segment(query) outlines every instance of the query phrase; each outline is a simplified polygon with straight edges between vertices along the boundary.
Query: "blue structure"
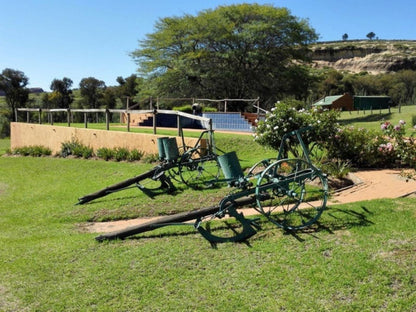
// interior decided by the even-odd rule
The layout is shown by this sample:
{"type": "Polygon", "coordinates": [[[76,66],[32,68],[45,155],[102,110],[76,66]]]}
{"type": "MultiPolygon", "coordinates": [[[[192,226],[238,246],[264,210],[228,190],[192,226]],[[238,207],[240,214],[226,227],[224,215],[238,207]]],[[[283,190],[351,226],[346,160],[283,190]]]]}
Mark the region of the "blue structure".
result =
{"type": "Polygon", "coordinates": [[[202,116],[208,118],[212,119],[213,130],[224,130],[235,131],[252,132],[252,125],[239,113],[203,113],[202,116]]]}
{"type": "MultiPolygon", "coordinates": [[[[208,118],[212,120],[212,129],[215,130],[238,131],[245,132],[253,132],[252,125],[241,113],[202,113],[202,117],[208,118]]],[[[163,113],[158,113],[156,119],[156,126],[161,127],[176,128],[178,119],[176,115],[169,114],[163,113]]],[[[189,128],[200,129],[204,128],[200,121],[185,117],[181,117],[181,126],[184,128],[189,128]]],[[[153,116],[149,116],[144,120],[138,123],[138,126],[153,126],[153,116]]]]}

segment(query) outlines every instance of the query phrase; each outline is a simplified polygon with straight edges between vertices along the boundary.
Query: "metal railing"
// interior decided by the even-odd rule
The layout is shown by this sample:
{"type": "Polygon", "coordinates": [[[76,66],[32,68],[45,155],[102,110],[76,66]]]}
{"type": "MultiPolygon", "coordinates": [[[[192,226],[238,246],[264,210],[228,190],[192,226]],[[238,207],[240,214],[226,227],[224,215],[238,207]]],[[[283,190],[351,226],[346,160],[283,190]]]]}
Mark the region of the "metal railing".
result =
{"type": "Polygon", "coordinates": [[[182,133],[181,118],[188,118],[200,121],[203,127],[204,128],[212,131],[212,119],[182,112],[169,110],[159,110],[155,109],[151,110],[137,110],[115,109],[53,109],[31,108],[16,108],[16,123],[18,120],[18,112],[26,112],[26,122],[30,123],[30,112],[38,112],[38,123],[42,125],[43,114],[48,114],[48,123],[53,125],[53,114],[56,113],[63,112],[67,114],[67,126],[70,128],[74,113],[80,113],[84,114],[84,127],[88,129],[88,114],[97,113],[105,114],[106,130],[109,130],[110,126],[110,114],[113,113],[125,114],[127,118],[127,131],[130,132],[130,118],[131,114],[153,114],[153,133],[157,134],[157,115],[162,114],[177,115],[178,136],[182,133]]]}

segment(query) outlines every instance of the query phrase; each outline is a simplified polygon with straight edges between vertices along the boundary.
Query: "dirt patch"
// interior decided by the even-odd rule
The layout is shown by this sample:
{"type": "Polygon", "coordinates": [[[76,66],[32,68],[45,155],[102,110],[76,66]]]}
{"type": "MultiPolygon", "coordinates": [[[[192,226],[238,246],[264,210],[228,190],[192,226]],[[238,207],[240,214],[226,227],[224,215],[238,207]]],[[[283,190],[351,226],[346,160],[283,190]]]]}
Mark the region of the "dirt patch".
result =
{"type": "MultiPolygon", "coordinates": [[[[408,196],[413,196],[416,192],[416,180],[403,177],[401,169],[387,169],[383,170],[367,170],[350,173],[348,179],[340,180],[332,180],[328,182],[338,189],[332,195],[328,203],[330,205],[383,198],[396,198],[408,196]]],[[[94,233],[105,233],[112,232],[158,219],[155,217],[152,218],[143,218],[110,222],[100,222],[90,223],[79,225],[82,231],[94,233]]],[[[244,215],[255,214],[259,213],[253,209],[253,211],[245,210],[244,215]]]]}

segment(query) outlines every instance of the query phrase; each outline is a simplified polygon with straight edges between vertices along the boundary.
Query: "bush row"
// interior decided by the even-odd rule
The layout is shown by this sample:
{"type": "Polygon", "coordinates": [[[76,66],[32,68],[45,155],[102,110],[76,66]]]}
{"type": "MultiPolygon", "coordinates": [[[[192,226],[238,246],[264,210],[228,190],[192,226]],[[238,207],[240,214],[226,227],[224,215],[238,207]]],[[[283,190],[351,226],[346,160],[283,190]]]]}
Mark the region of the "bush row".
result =
{"type": "MultiPolygon", "coordinates": [[[[98,148],[95,154],[94,151],[91,147],[84,145],[75,139],[70,140],[72,141],[66,141],[61,144],[61,149],[57,156],[66,158],[70,156],[80,158],[88,159],[94,157],[106,160],[124,161],[128,161],[130,162],[142,160],[145,162],[154,162],[158,160],[158,155],[144,155],[143,152],[136,149],[131,150],[122,147],[112,148],[98,148]]],[[[7,153],[13,155],[41,157],[42,156],[50,156],[52,153],[50,149],[42,146],[27,146],[25,147],[17,148],[11,151],[7,153]]]]}

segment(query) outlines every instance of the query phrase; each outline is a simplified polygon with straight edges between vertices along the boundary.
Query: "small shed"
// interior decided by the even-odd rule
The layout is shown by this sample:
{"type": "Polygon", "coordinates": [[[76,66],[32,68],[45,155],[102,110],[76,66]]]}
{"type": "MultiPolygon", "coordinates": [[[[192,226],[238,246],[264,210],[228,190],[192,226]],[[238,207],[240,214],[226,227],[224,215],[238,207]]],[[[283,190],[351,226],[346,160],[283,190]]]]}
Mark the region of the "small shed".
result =
{"type": "Polygon", "coordinates": [[[336,109],[349,111],[354,110],[354,104],[353,99],[350,94],[346,93],[342,95],[326,96],[315,103],[312,105],[319,107],[319,106],[324,107],[330,109],[336,109]]]}
{"type": "Polygon", "coordinates": [[[361,110],[382,109],[386,109],[390,107],[394,106],[390,96],[354,96],[354,108],[357,110],[361,110]]]}

